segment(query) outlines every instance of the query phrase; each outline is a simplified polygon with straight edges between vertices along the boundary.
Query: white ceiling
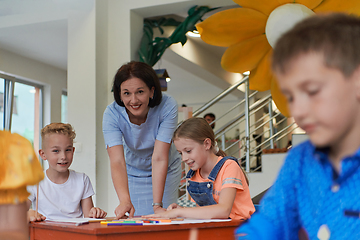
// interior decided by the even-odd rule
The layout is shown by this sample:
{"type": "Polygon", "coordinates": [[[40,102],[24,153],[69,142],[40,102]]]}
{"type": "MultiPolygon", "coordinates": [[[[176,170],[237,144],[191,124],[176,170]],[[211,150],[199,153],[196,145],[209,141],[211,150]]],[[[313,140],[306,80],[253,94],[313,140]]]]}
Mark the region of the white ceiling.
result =
{"type": "Polygon", "coordinates": [[[67,69],[67,16],[70,11],[88,10],[92,8],[93,1],[83,0],[0,0],[0,48],[4,49],[22,56],[30,58],[65,70],[67,69]]]}
{"type": "MultiPolygon", "coordinates": [[[[30,58],[65,70],[67,69],[67,16],[70,11],[86,11],[93,7],[94,1],[90,0],[0,0],[0,48],[4,49],[22,56],[30,58]]],[[[216,47],[206,44],[199,38],[193,40],[200,44],[206,49],[216,54],[220,58],[224,51],[224,48],[216,47]]],[[[187,16],[187,12],[183,8],[176,14],[184,18],[187,16]]],[[[195,4],[189,3],[187,9],[195,4]]],[[[145,13],[151,14],[151,9],[145,13]]],[[[142,12],[147,10],[138,10],[142,12]]],[[[226,0],[227,4],[230,1],[226,0]]]]}

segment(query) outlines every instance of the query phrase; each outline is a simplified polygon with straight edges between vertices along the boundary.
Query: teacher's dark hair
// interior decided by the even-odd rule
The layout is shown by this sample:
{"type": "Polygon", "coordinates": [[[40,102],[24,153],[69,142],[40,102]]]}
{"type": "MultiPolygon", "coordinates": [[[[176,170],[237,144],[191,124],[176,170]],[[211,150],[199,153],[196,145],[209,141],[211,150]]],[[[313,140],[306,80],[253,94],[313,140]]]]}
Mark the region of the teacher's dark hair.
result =
{"type": "Polygon", "coordinates": [[[153,98],[149,100],[148,106],[152,108],[160,104],[162,99],[162,94],[161,89],[160,82],[156,73],[151,66],[145,63],[141,62],[131,61],[121,66],[118,70],[114,78],[113,87],[113,92],[114,98],[117,104],[124,107],[124,103],[121,101],[120,94],[121,90],[120,87],[123,82],[132,78],[138,78],[142,80],[147,86],[151,90],[152,87],[154,87],[154,94],[153,98]]]}

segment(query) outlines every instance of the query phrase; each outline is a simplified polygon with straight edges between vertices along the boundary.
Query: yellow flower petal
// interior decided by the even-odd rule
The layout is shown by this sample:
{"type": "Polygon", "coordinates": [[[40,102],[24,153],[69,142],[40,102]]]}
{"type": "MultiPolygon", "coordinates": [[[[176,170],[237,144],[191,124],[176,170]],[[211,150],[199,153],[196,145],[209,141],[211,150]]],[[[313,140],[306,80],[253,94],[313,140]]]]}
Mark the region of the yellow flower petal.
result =
{"type": "Polygon", "coordinates": [[[249,88],[252,90],[265,91],[270,89],[271,87],[271,80],[273,76],[270,65],[270,57],[272,53],[271,49],[261,60],[257,68],[256,68],[252,71],[251,72],[249,78],[249,88]]]}
{"type": "Polygon", "coordinates": [[[268,16],[276,7],[280,6],[280,4],[275,0],[266,0],[268,1],[260,0],[233,0],[234,2],[238,4],[244,8],[248,8],[256,10],[265,14],[268,16]]]}
{"type": "Polygon", "coordinates": [[[295,0],[277,0],[279,6],[289,3],[297,3],[297,1],[295,0]]]}
{"type": "Polygon", "coordinates": [[[249,39],[243,41],[228,48],[223,55],[221,60],[221,64],[224,69],[228,71],[233,72],[241,73],[255,69],[260,61],[268,51],[271,48],[266,38],[265,34],[249,39]]]}
{"type": "Polygon", "coordinates": [[[282,114],[286,117],[290,117],[289,109],[288,108],[287,101],[285,97],[280,90],[277,83],[277,81],[274,76],[271,81],[271,94],[274,101],[277,107],[282,114]]]}
{"type": "Polygon", "coordinates": [[[265,27],[267,16],[257,11],[250,9],[240,8],[236,8],[219,12],[211,16],[202,22],[196,25],[197,29],[199,32],[203,41],[209,44],[219,46],[228,47],[241,41],[245,39],[248,39],[265,33],[265,27]]]}
{"type": "Polygon", "coordinates": [[[322,3],[325,0],[296,0],[295,2],[303,5],[309,8],[309,9],[313,9],[322,3]]]}
{"type": "Polygon", "coordinates": [[[344,12],[350,14],[355,14],[360,15],[360,1],[358,0],[347,0],[343,1],[335,0],[324,0],[319,6],[312,10],[316,13],[329,12],[344,12]]]}
{"type": "Polygon", "coordinates": [[[279,6],[285,4],[292,3],[297,4],[301,4],[309,8],[309,9],[313,9],[314,8],[323,2],[325,0],[279,0],[277,1],[279,6]]]}

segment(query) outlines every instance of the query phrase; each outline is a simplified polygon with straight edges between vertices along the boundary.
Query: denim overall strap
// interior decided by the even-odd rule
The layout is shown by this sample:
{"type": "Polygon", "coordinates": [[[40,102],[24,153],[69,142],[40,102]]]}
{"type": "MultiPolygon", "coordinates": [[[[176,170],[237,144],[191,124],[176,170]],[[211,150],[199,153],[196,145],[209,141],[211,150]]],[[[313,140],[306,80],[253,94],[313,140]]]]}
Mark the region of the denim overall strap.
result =
{"type": "Polygon", "coordinates": [[[190,179],[195,173],[196,172],[190,169],[187,174],[186,177],[188,179],[190,179]]]}
{"type": "Polygon", "coordinates": [[[213,183],[216,178],[219,171],[226,160],[229,159],[235,160],[237,162],[236,158],[229,157],[225,157],[219,161],[216,165],[211,172],[209,176],[209,182],[196,182],[188,180],[193,176],[195,172],[193,170],[189,170],[189,171],[186,177],[188,179],[187,186],[187,190],[190,195],[195,202],[200,206],[204,206],[217,204],[213,197],[213,183]],[[210,177],[211,174],[211,179],[210,177]]]}
{"type": "Polygon", "coordinates": [[[216,177],[217,177],[218,173],[225,162],[225,161],[229,159],[234,160],[240,167],[240,165],[237,159],[233,157],[229,156],[225,156],[227,157],[223,157],[215,166],[210,173],[208,177],[208,179],[213,180],[211,181],[215,181],[216,177]]]}

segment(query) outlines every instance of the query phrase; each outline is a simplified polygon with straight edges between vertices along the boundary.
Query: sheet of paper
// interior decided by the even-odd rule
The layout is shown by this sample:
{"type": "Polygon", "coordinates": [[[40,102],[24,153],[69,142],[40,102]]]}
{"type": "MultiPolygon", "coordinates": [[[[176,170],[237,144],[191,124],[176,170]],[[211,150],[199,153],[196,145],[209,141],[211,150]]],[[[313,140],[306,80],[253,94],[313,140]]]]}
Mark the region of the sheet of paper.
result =
{"type": "Polygon", "coordinates": [[[92,222],[95,222],[106,221],[106,219],[87,218],[67,218],[65,219],[46,219],[46,221],[57,222],[71,223],[80,224],[92,222]]]}
{"type": "Polygon", "coordinates": [[[185,220],[177,221],[166,222],[154,223],[143,223],[143,225],[155,225],[153,224],[160,225],[179,224],[200,223],[217,222],[227,222],[232,220],[230,219],[183,219],[185,220]]]}
{"type": "Polygon", "coordinates": [[[74,223],[79,224],[84,223],[88,223],[90,222],[86,219],[82,218],[70,218],[66,219],[49,219],[51,220],[46,219],[45,221],[54,222],[69,223],[74,223]]]}
{"type": "MultiPolygon", "coordinates": [[[[227,222],[232,220],[230,219],[182,219],[179,221],[173,221],[169,222],[149,223],[143,223],[143,225],[160,225],[179,224],[186,224],[199,223],[218,222],[227,222]]],[[[78,225],[86,224],[87,223],[92,222],[109,221],[109,219],[104,219],[86,218],[70,218],[66,219],[52,219],[48,220],[48,219],[45,221],[53,222],[70,223],[74,223],[78,225]]]]}

